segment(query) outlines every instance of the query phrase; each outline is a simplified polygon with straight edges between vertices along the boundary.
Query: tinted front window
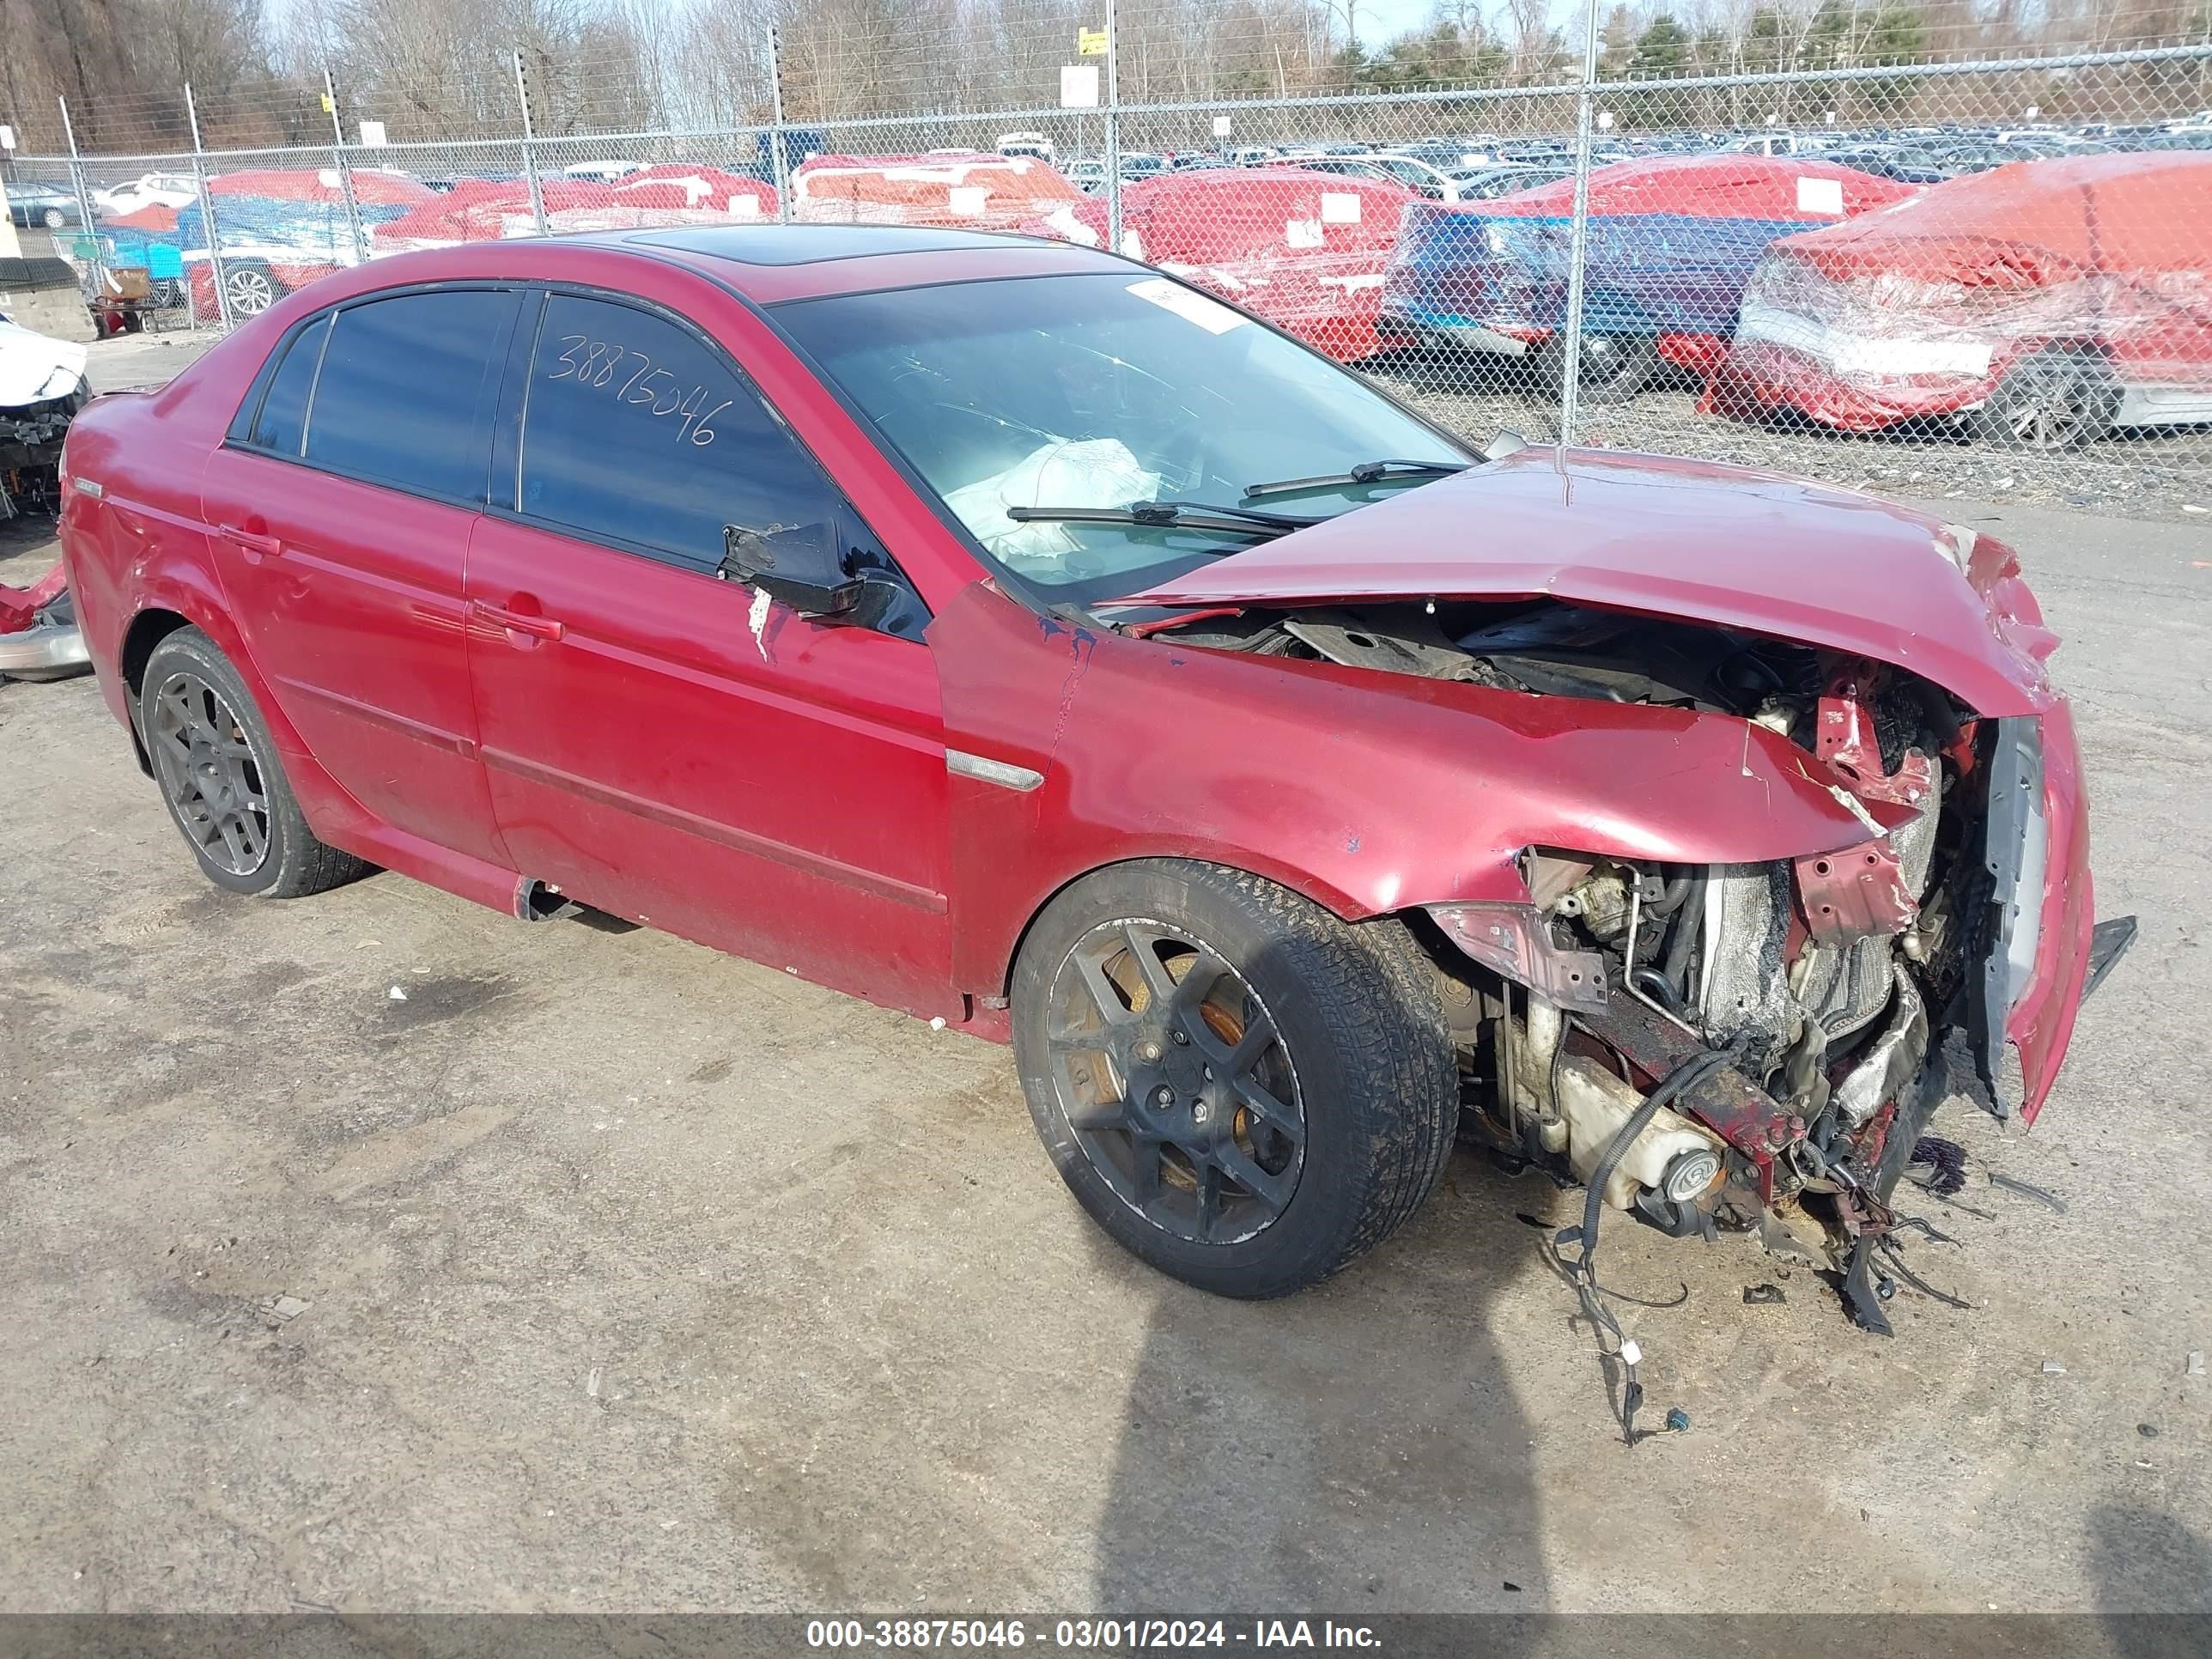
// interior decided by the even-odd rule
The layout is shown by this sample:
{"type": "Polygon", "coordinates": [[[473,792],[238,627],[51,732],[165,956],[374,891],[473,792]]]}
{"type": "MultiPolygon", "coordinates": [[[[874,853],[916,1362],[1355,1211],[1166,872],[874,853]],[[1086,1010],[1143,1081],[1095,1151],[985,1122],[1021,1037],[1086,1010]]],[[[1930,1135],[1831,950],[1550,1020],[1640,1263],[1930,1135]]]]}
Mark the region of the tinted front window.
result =
{"type": "Polygon", "coordinates": [[[489,469],[488,422],[481,417],[491,391],[515,301],[511,294],[483,290],[445,290],[405,295],[348,307],[336,316],[313,395],[304,451],[308,460],[368,479],[441,497],[481,502],[489,469]]]}
{"type": "MultiPolygon", "coordinates": [[[[1240,507],[1250,484],[1342,473],[1367,460],[1399,459],[1464,465],[1472,459],[1446,438],[1332,362],[1212,300],[1165,279],[1122,272],[948,285],[787,303],[773,313],[992,556],[1024,580],[1078,601],[1122,593],[1244,543],[1188,529],[1013,520],[1009,508],[1116,508],[1150,500],[1240,507]]],[[[1255,503],[1290,516],[1325,517],[1383,495],[1399,484],[1315,489],[1255,503]]]]}
{"type": "Polygon", "coordinates": [[[296,456],[301,453],[306,410],[323,351],[329,320],[327,317],[317,319],[293,338],[270,381],[247,440],[252,445],[296,456]]]}
{"type": "Polygon", "coordinates": [[[519,503],[525,514],[599,538],[637,544],[710,568],[722,557],[726,525],[759,530],[815,524],[831,517],[835,495],[814,463],[720,356],[690,331],[655,314],[620,304],[556,295],[548,300],[532,357],[525,413],[519,503]]]}

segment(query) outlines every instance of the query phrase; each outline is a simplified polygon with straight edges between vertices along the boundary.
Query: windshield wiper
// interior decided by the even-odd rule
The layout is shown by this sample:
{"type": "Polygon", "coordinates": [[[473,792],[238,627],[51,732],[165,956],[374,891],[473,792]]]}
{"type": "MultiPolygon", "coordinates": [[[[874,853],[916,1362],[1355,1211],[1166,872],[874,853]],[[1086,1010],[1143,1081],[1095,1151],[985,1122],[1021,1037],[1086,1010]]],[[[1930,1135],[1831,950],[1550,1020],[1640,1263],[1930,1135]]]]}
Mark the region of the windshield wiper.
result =
{"type": "Polygon", "coordinates": [[[1343,473],[1255,483],[1243,491],[1243,500],[1312,489],[1369,485],[1390,479],[1442,477],[1467,471],[1472,463],[1449,463],[1401,459],[1381,459],[1358,464],[1343,473]]]}
{"type": "Polygon", "coordinates": [[[1237,507],[1171,501],[1147,501],[1121,507],[1009,507],[1006,515],[1017,522],[1058,522],[1106,524],[1200,530],[1251,535],[1258,538],[1269,538],[1322,522],[1319,518],[1304,518],[1237,507]]]}

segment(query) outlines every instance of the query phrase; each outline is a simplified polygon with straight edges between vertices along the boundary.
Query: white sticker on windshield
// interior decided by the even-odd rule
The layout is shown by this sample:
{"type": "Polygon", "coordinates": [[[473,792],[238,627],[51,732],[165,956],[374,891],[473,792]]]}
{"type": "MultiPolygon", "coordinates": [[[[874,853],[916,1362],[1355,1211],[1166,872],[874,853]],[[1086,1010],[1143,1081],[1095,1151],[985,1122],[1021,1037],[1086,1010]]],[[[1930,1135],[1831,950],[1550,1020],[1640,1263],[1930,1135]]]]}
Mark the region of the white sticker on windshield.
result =
{"type": "Polygon", "coordinates": [[[987,186],[973,185],[953,186],[949,191],[951,212],[963,216],[981,216],[988,210],[990,191],[987,186]]]}
{"type": "Polygon", "coordinates": [[[1796,182],[1797,209],[1801,211],[1841,217],[1844,211],[1842,180],[1812,177],[1800,177],[1796,182]]]}
{"type": "Polygon", "coordinates": [[[1228,307],[1201,295],[1163,278],[1152,278],[1128,284],[1127,291],[1177,315],[1212,334],[1222,335],[1244,324],[1249,319],[1228,307]]]}
{"type": "Polygon", "coordinates": [[[1323,191],[1321,197],[1321,218],[1323,224],[1358,224],[1361,222],[1362,198],[1355,192],[1345,191],[1323,191]]]}
{"type": "Polygon", "coordinates": [[[1293,248],[1316,248],[1324,246],[1324,234],[1322,222],[1317,220],[1290,220],[1285,224],[1285,240],[1287,246],[1293,248]]]}

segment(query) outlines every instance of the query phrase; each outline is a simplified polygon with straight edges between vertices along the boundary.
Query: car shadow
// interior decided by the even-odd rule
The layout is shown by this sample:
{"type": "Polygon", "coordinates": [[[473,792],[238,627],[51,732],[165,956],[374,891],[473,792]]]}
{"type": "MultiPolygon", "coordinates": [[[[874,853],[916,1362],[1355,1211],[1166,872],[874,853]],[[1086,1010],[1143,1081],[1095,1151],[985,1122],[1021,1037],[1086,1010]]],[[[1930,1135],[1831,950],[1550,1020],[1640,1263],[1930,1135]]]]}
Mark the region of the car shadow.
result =
{"type": "Polygon", "coordinates": [[[2083,1548],[2086,1573],[2094,1593],[2106,1650],[2119,1659],[2191,1659],[2203,1654],[2212,1633],[2212,1544],[2172,1512],[2132,1503],[2106,1503],[2092,1509],[2087,1519],[2083,1548]]]}
{"type": "MultiPolygon", "coordinates": [[[[1519,1186],[1466,1152],[1455,1153],[1442,1189],[1400,1234],[1323,1285],[1278,1302],[1229,1302],[1164,1279],[1131,1380],[1097,1539],[1096,1601],[1101,1612],[1313,1618],[1482,1610],[1534,1613],[1548,1601],[1529,1436],[1486,1314],[1504,1285],[1540,1267],[1530,1232],[1513,1219],[1519,1186]]],[[[1146,1273],[1100,1237],[1099,1271],[1146,1273]]]]}

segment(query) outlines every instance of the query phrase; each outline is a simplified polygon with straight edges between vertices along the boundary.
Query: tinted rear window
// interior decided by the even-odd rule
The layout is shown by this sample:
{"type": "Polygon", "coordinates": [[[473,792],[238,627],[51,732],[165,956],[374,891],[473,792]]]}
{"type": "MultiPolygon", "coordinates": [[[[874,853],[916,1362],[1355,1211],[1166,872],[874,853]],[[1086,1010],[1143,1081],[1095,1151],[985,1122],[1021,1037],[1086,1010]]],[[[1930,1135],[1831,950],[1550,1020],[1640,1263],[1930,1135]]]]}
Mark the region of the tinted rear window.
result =
{"type": "Polygon", "coordinates": [[[305,446],[306,459],[332,469],[431,495],[466,501],[482,501],[489,469],[488,422],[483,417],[515,303],[512,294],[482,290],[444,290],[405,295],[348,307],[336,315],[315,388],[305,446]]]}
{"type": "Polygon", "coordinates": [[[321,358],[329,321],[328,317],[318,319],[292,339],[275,374],[271,378],[247,441],[255,446],[295,456],[301,453],[307,406],[321,358]]]}

